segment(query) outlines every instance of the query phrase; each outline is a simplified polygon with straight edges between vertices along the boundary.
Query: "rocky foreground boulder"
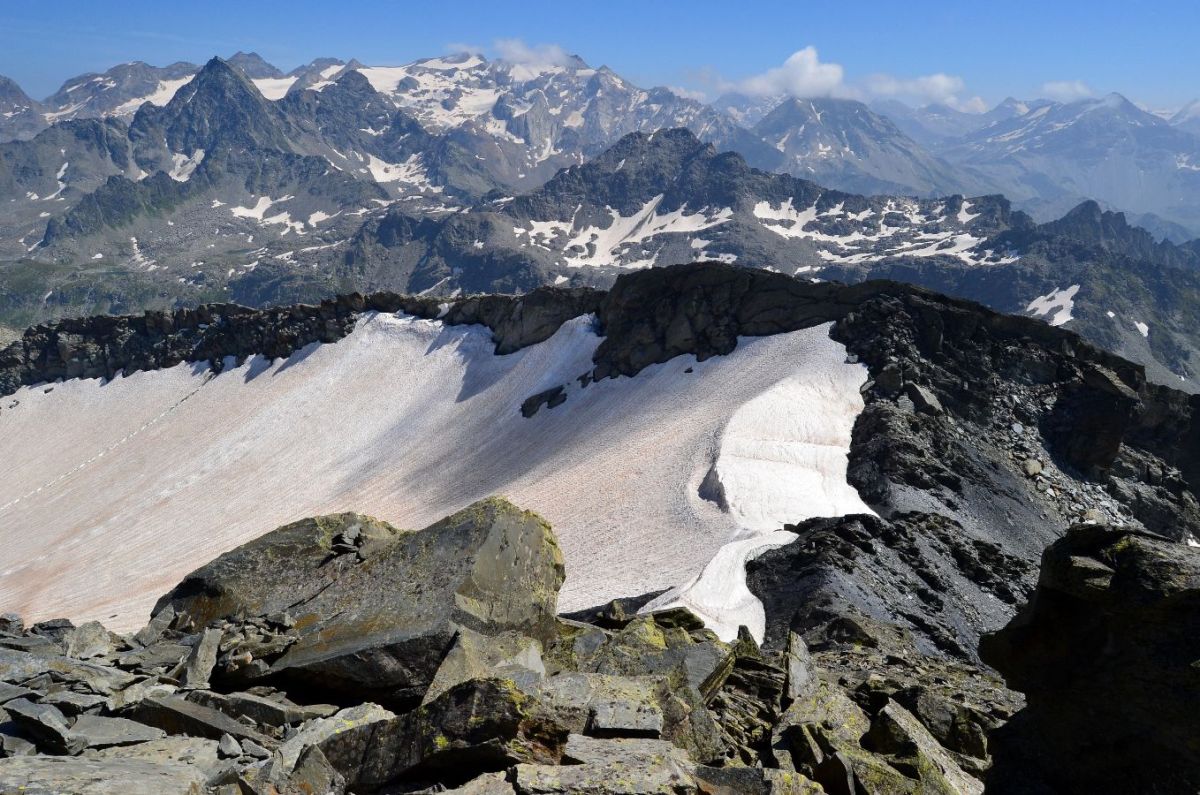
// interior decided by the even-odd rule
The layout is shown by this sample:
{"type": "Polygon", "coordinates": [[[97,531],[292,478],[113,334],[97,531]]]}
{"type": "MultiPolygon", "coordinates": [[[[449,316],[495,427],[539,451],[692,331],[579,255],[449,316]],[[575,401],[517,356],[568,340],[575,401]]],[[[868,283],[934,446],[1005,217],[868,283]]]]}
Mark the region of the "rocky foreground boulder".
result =
{"type": "Polygon", "coordinates": [[[492,498],[415,533],[354,513],[314,518],[282,527],[199,568],[163,598],[146,628],[117,637],[99,625],[53,621],[25,627],[12,615],[0,627],[0,791],[75,793],[389,793],[455,791],[469,793],[978,793],[990,761],[987,733],[1021,707],[1019,698],[981,668],[921,653],[907,630],[860,616],[808,626],[805,636],[785,629],[761,649],[745,630],[734,643],[723,643],[690,612],[676,608],[643,615],[618,602],[569,619],[553,613],[564,567],[551,530],[541,518],[492,498]]]}
{"type": "Polygon", "coordinates": [[[1005,629],[983,639],[983,659],[1001,672],[1010,686],[1026,694],[1028,706],[992,737],[996,766],[988,779],[989,793],[1096,793],[1100,792],[1193,793],[1200,791],[1200,550],[1145,533],[1104,526],[1077,526],[1044,553],[1040,583],[1032,600],[1005,629]]]}

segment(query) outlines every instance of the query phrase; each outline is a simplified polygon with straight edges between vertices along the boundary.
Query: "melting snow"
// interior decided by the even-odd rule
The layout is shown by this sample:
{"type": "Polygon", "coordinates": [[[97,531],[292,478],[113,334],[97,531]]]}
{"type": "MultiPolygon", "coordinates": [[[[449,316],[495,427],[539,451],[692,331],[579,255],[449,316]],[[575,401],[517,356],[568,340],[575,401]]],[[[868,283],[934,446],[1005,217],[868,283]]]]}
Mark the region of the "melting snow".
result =
{"type": "Polygon", "coordinates": [[[728,222],[734,213],[728,207],[715,211],[705,210],[688,214],[686,205],[661,215],[657,211],[664,197],[660,193],[627,217],[610,208],[611,223],[605,228],[593,226],[576,228],[576,221],[531,221],[529,231],[517,226],[513,231],[519,236],[527,231],[533,246],[564,253],[560,263],[571,268],[605,266],[639,268],[653,266],[657,253],[633,247],[661,234],[687,234],[702,231],[728,222]]]}
{"type": "Polygon", "coordinates": [[[443,191],[442,186],[435,186],[429,181],[420,154],[412,154],[402,163],[397,164],[389,163],[373,155],[368,155],[366,169],[375,181],[381,183],[400,182],[436,193],[443,191]]]}
{"type": "Polygon", "coordinates": [[[148,102],[153,105],[164,106],[173,98],[177,91],[192,80],[191,76],[170,80],[160,81],[155,91],[148,95],[129,100],[114,109],[113,114],[119,116],[133,115],[143,104],[148,102]]]}
{"type": "MultiPolygon", "coordinates": [[[[168,175],[176,181],[182,182],[186,182],[205,157],[205,149],[198,149],[189,157],[180,153],[172,153],[172,158],[173,166],[168,175]]],[[[220,205],[214,204],[214,207],[220,205]]]]}
{"type": "Polygon", "coordinates": [[[1140,334],[1144,337],[1148,337],[1149,326],[1143,322],[1139,321],[1135,321],[1134,324],[1140,334]]]}
{"type": "Polygon", "coordinates": [[[281,524],[306,516],[352,509],[375,515],[404,527],[421,527],[490,494],[501,494],[547,518],[557,533],[568,571],[558,607],[567,611],[687,582],[674,597],[694,606],[726,637],[736,622],[756,626],[762,611],[745,589],[741,560],[790,537],[772,529],[817,513],[862,510],[844,487],[845,451],[864,374],[823,326],[769,337],[742,338],[733,354],[700,362],[687,355],[648,368],[638,375],[575,386],[574,378],[589,369],[598,342],[591,317],[568,322],[548,341],[507,356],[497,356],[488,330],[387,315],[367,315],[350,337],[273,362],[258,357],[214,376],[191,364],[112,380],[66,380],[49,395],[34,387],[19,391],[20,409],[0,415],[0,460],[15,462],[0,483],[0,542],[22,549],[0,566],[0,602],[35,621],[51,615],[101,619],[120,632],[143,624],[155,599],[194,567],[281,524]],[[570,382],[567,402],[525,420],[515,408],[532,393],[570,382]],[[700,497],[701,483],[715,467],[729,510],[700,497]],[[140,549],[135,566],[127,553],[140,549]]]}
{"type": "Polygon", "coordinates": [[[1050,315],[1046,322],[1053,326],[1060,326],[1071,320],[1074,303],[1073,300],[1079,289],[1080,285],[1073,285],[1065,289],[1057,289],[1046,295],[1038,297],[1029,303],[1025,310],[1035,316],[1050,315]]]}
{"type": "Polygon", "coordinates": [[[283,98],[292,85],[296,82],[298,78],[293,76],[288,76],[281,78],[262,78],[251,80],[262,95],[269,100],[277,100],[283,98]]]}

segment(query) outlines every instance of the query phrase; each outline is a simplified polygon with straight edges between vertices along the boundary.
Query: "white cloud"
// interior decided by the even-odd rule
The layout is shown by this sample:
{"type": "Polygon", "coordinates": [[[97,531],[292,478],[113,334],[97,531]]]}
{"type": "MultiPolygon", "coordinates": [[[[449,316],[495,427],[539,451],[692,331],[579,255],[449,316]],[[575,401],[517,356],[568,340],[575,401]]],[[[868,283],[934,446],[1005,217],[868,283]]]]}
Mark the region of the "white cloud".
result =
{"type": "Polygon", "coordinates": [[[499,58],[514,64],[536,68],[545,68],[557,66],[565,66],[571,64],[571,57],[560,45],[552,44],[528,45],[520,39],[499,39],[494,42],[493,49],[499,58]]]}
{"type": "Polygon", "coordinates": [[[789,96],[796,97],[835,96],[859,99],[886,98],[900,99],[919,105],[937,102],[968,112],[982,112],[987,106],[979,96],[964,98],[965,84],[962,78],[942,73],[910,78],[905,78],[884,74],[871,75],[860,82],[851,84],[845,82],[845,72],[841,64],[822,62],[815,47],[809,46],[795,52],[781,65],[738,82],[721,81],[718,85],[722,91],[735,91],[752,96],[789,96]]]}
{"type": "Polygon", "coordinates": [[[1094,96],[1094,92],[1083,80],[1073,80],[1071,81],[1052,81],[1044,83],[1041,88],[1041,93],[1045,98],[1065,102],[1075,101],[1094,96]]]}
{"type": "Polygon", "coordinates": [[[705,91],[671,85],[665,87],[670,91],[678,96],[702,102],[707,102],[708,96],[705,91]]]}
{"type": "Polygon", "coordinates": [[[486,48],[481,46],[463,42],[453,42],[446,45],[445,49],[447,53],[454,54],[466,53],[480,55],[484,54],[486,48]]]}
{"type": "Polygon", "coordinates": [[[986,103],[978,96],[964,99],[960,98],[966,87],[964,81],[961,77],[940,73],[910,78],[899,78],[891,75],[877,74],[867,77],[863,83],[863,90],[868,96],[901,99],[917,105],[939,103],[967,112],[981,112],[987,109],[986,103]]]}
{"type": "Polygon", "coordinates": [[[845,72],[839,64],[821,63],[817,50],[811,45],[795,52],[781,65],[741,81],[734,86],[735,90],[753,96],[775,96],[782,95],[798,97],[827,96],[841,90],[845,72]]]}

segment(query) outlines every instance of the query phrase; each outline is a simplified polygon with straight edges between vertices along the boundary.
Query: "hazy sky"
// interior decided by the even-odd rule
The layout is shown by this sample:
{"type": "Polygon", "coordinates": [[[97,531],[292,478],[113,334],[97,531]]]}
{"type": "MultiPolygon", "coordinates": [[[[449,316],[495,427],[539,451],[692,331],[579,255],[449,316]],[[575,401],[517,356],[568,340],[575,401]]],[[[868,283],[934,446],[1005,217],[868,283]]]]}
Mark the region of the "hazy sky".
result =
{"type": "Polygon", "coordinates": [[[853,2],[736,2],[643,0],[479,2],[468,0],[433,2],[196,0],[46,1],[39,4],[7,2],[0,6],[0,73],[16,79],[34,98],[45,98],[71,76],[135,59],[159,65],[178,60],[199,61],[240,50],[255,50],[285,71],[319,56],[353,57],[370,64],[397,64],[462,48],[533,58],[555,58],[559,52],[576,53],[593,65],[605,64],[640,85],[667,85],[713,96],[728,88],[866,97],[894,96],[918,103],[937,100],[967,108],[993,104],[1006,96],[1066,98],[1115,90],[1154,108],[1175,107],[1200,95],[1200,58],[1196,57],[1200,3],[1166,0],[1138,4],[1105,0],[1009,0],[1003,3],[857,0],[853,2]]]}

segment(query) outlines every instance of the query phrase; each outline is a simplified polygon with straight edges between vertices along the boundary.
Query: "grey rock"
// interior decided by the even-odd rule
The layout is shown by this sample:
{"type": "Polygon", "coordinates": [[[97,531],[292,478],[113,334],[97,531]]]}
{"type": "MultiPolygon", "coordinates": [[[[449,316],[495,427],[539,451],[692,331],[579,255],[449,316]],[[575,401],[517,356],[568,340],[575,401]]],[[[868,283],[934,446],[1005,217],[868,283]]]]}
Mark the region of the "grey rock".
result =
{"type": "Polygon", "coordinates": [[[184,736],[168,736],[159,739],[128,745],[86,750],[81,756],[89,758],[103,759],[139,760],[156,763],[169,762],[184,764],[199,770],[206,779],[210,780],[219,774],[225,767],[218,754],[218,743],[210,739],[184,736]]]}
{"type": "Polygon", "coordinates": [[[456,685],[471,679],[494,677],[509,679],[524,688],[544,677],[546,670],[542,657],[542,646],[537,640],[515,633],[504,633],[491,637],[463,627],[456,637],[454,643],[438,668],[421,703],[428,703],[456,685]]]}
{"type": "Polygon", "coordinates": [[[23,736],[5,731],[6,725],[0,723],[0,756],[6,757],[27,756],[37,755],[38,751],[37,746],[23,736]]]}
{"type": "Polygon", "coordinates": [[[320,793],[324,795],[334,795],[345,791],[345,779],[330,763],[318,745],[304,748],[294,768],[282,784],[283,792],[312,793],[320,793]]]}
{"type": "Polygon", "coordinates": [[[86,739],[72,735],[66,717],[56,708],[50,705],[36,704],[26,699],[22,698],[9,701],[4,707],[16,725],[36,742],[39,747],[57,753],[77,754],[86,747],[86,739]]]}
{"type": "Polygon", "coordinates": [[[188,576],[161,604],[174,603],[177,612],[200,623],[235,614],[264,615],[288,608],[300,618],[299,639],[270,664],[269,675],[310,689],[406,707],[419,703],[460,627],[491,635],[513,630],[545,643],[554,637],[557,593],[564,577],[562,557],[548,524],[498,498],[480,502],[417,533],[402,533],[376,520],[351,514],[307,520],[281,528],[222,556],[188,576]],[[355,523],[373,551],[362,564],[343,555],[328,560],[334,538],[355,523]]]}
{"type": "Polygon", "coordinates": [[[38,655],[0,648],[0,681],[15,683],[26,682],[41,674],[51,674],[58,680],[82,684],[96,694],[109,695],[133,683],[134,677],[127,673],[108,667],[59,655],[38,655]]]}
{"type": "Polygon", "coordinates": [[[218,651],[223,633],[221,629],[210,629],[204,630],[199,640],[195,645],[187,660],[182,679],[183,685],[187,687],[207,687],[209,679],[216,664],[218,651]]]}
{"type": "Polygon", "coordinates": [[[502,772],[483,774],[460,786],[446,790],[446,795],[454,794],[459,795],[516,795],[512,784],[508,781],[507,774],[502,772]]]}
{"type": "Polygon", "coordinates": [[[108,698],[104,696],[61,690],[43,694],[40,699],[41,703],[53,705],[68,716],[74,716],[89,711],[93,711],[100,706],[107,703],[108,698]]]}
{"type": "Polygon", "coordinates": [[[83,624],[67,633],[64,639],[65,652],[67,656],[83,659],[106,656],[113,652],[114,647],[110,633],[99,622],[91,621],[83,624]]]}
{"type": "Polygon", "coordinates": [[[268,749],[249,739],[244,739],[241,743],[242,748],[246,755],[258,759],[266,759],[270,758],[272,752],[268,749]]]}
{"type": "Polygon", "coordinates": [[[558,766],[520,764],[514,769],[517,792],[545,795],[679,795],[699,792],[693,774],[695,765],[682,750],[665,741],[648,739],[618,739],[600,740],[572,734],[568,741],[564,759],[575,763],[558,766]]]}
{"type": "Polygon", "coordinates": [[[664,728],[664,715],[660,703],[661,692],[667,686],[665,677],[642,676],[638,677],[586,673],[564,672],[546,679],[526,691],[555,713],[557,721],[575,734],[591,733],[660,736],[664,728]]]}
{"type": "Polygon", "coordinates": [[[116,692],[109,696],[106,705],[107,709],[111,711],[118,711],[137,703],[147,698],[168,696],[174,694],[178,689],[176,685],[163,682],[157,677],[148,677],[116,692]]]}
{"type": "Polygon", "coordinates": [[[175,612],[172,605],[168,605],[156,611],[148,624],[143,628],[133,635],[133,641],[144,647],[158,642],[175,619],[175,612]]]}
{"type": "Polygon", "coordinates": [[[116,758],[109,759],[31,756],[0,760],[0,792],[20,792],[24,795],[204,795],[206,778],[195,767],[180,763],[116,758]]]}
{"type": "Polygon", "coordinates": [[[137,721],[159,728],[172,735],[187,735],[218,740],[224,734],[229,734],[240,740],[250,739],[266,747],[272,747],[277,744],[268,737],[218,711],[176,696],[146,698],[133,707],[131,715],[137,721]]]}
{"type": "Polygon", "coordinates": [[[115,717],[104,717],[93,715],[81,715],[71,726],[70,732],[73,738],[81,738],[87,748],[100,748],[129,745],[161,739],[166,736],[164,731],[131,720],[115,717]]]}
{"type": "Polygon", "coordinates": [[[223,734],[220,739],[218,745],[218,751],[221,757],[238,757],[242,755],[243,750],[237,739],[228,734],[223,734]]]}
{"type": "Polygon", "coordinates": [[[34,695],[34,691],[27,688],[0,681],[0,706],[6,702],[18,698],[27,698],[34,695]]]}
{"type": "Polygon", "coordinates": [[[308,747],[321,744],[343,733],[395,718],[393,713],[375,704],[365,704],[345,709],[331,717],[312,720],[304,725],[278,748],[277,755],[278,761],[283,773],[288,773],[294,768],[304,750],[308,747]]]}
{"type": "Polygon", "coordinates": [[[790,701],[795,701],[803,698],[808,695],[815,683],[815,675],[812,658],[802,637],[794,632],[789,632],[788,637],[786,655],[786,687],[785,696],[790,701]]]}
{"type": "Polygon", "coordinates": [[[330,705],[312,705],[304,706],[293,704],[285,700],[277,700],[248,693],[234,693],[224,694],[211,691],[194,691],[187,696],[189,700],[221,712],[233,718],[247,718],[260,725],[278,727],[300,723],[314,718],[329,717],[338,711],[337,707],[330,705]]]}
{"type": "Polygon", "coordinates": [[[167,642],[155,642],[143,648],[128,652],[121,653],[116,656],[116,662],[120,667],[148,671],[158,668],[172,669],[187,658],[191,653],[191,648],[180,644],[167,642]]]}

